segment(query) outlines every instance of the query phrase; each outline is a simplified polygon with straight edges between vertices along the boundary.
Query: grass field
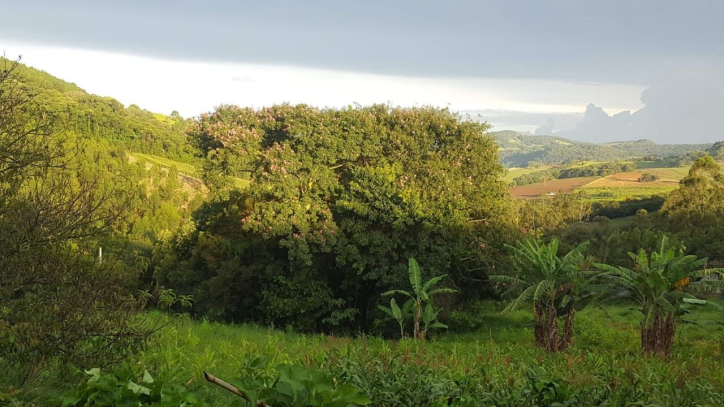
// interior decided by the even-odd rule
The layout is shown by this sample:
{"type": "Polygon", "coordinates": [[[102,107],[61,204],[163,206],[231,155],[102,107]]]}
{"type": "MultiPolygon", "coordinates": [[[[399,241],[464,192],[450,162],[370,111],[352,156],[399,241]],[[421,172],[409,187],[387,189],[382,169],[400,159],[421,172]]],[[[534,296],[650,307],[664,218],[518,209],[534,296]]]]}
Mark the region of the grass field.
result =
{"type": "MultiPolygon", "coordinates": [[[[352,338],[321,335],[303,335],[260,327],[228,325],[155,314],[150,315],[167,323],[144,352],[134,359],[138,370],[148,369],[155,378],[168,382],[183,384],[212,405],[232,405],[234,396],[205,382],[201,373],[206,370],[231,383],[250,372],[248,366],[258,356],[268,356],[264,369],[273,370],[276,364],[300,364],[356,386],[373,400],[373,405],[442,406],[454,399],[458,405],[473,406],[483,399],[490,405],[630,405],[721,405],[724,401],[724,374],[723,363],[724,329],[721,311],[706,307],[689,317],[694,321],[714,321],[718,325],[679,324],[674,354],[668,361],[640,355],[638,335],[639,314],[633,305],[619,305],[602,309],[590,307],[576,314],[575,348],[565,353],[547,354],[534,347],[530,311],[521,311],[500,315],[501,304],[489,302],[480,305],[463,320],[478,327],[473,333],[447,333],[422,344],[411,340],[397,341],[371,337],[352,338]],[[464,404],[459,399],[464,395],[477,403],[464,404]]],[[[47,374],[24,390],[24,399],[41,403],[62,393],[70,383],[56,374],[47,374]]],[[[451,329],[459,328],[460,322],[449,322],[451,329]]]]}
{"type": "MultiPolygon", "coordinates": [[[[195,178],[200,176],[200,171],[195,167],[192,164],[179,162],[163,157],[148,154],[138,153],[132,153],[131,156],[137,159],[142,159],[151,164],[160,166],[166,168],[176,167],[181,174],[189,176],[190,177],[182,177],[184,181],[199,188],[204,188],[200,180],[195,178]]],[[[238,188],[243,189],[249,185],[249,181],[239,178],[234,178],[233,181],[234,185],[238,188]]]]}
{"type": "Polygon", "coordinates": [[[197,174],[197,169],[191,164],[187,163],[183,163],[176,161],[163,157],[148,154],[138,153],[133,152],[131,156],[136,158],[145,160],[150,163],[156,165],[167,168],[170,168],[174,166],[177,168],[179,172],[187,175],[194,176],[197,174]]]}

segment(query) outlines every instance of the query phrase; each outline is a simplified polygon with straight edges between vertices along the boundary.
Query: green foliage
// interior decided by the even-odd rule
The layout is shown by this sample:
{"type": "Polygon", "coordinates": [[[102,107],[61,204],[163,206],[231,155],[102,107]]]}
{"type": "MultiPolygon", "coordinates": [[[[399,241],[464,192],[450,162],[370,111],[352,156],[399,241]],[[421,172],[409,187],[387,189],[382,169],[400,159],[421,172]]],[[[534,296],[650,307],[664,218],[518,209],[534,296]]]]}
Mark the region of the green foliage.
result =
{"type": "Polygon", "coordinates": [[[400,338],[403,339],[405,338],[405,325],[407,320],[411,319],[414,315],[412,311],[414,303],[411,299],[405,302],[402,308],[397,305],[396,301],[393,297],[390,301],[390,307],[378,306],[378,308],[394,319],[398,324],[400,328],[400,338]]]}
{"type": "MultiPolygon", "coordinates": [[[[691,255],[684,255],[683,250],[676,251],[668,245],[668,241],[664,235],[660,241],[658,250],[649,255],[642,249],[637,253],[628,253],[635,262],[635,268],[631,269],[619,266],[617,267],[604,264],[596,264],[597,268],[606,271],[598,276],[611,281],[626,291],[616,293],[616,296],[626,295],[632,297],[639,304],[642,315],[641,328],[642,347],[646,352],[666,356],[670,353],[675,330],[676,319],[686,311],[685,304],[701,304],[694,295],[685,291],[688,287],[707,283],[699,279],[720,270],[712,269],[702,271],[707,259],[699,259],[691,255]]],[[[709,283],[719,283],[718,279],[709,283]]]]}
{"type": "Polygon", "coordinates": [[[182,385],[168,385],[162,381],[153,378],[146,370],[141,377],[135,374],[131,366],[124,365],[113,373],[102,373],[99,368],[94,368],[85,372],[90,378],[83,384],[63,396],[60,403],[60,407],[120,406],[124,405],[133,406],[201,407],[209,405],[199,399],[182,385]]]}
{"type": "Polygon", "coordinates": [[[359,406],[371,404],[371,400],[352,385],[334,383],[325,373],[308,369],[301,365],[278,365],[273,370],[269,368],[269,357],[257,357],[245,366],[242,372],[242,378],[234,383],[238,389],[245,393],[250,400],[260,401],[270,406],[291,407],[323,406],[328,407],[336,407],[359,406]]]}
{"type": "Polygon", "coordinates": [[[638,182],[653,182],[659,180],[660,178],[658,175],[650,173],[645,172],[638,178],[638,182]]]}
{"type": "MultiPolygon", "coordinates": [[[[187,161],[192,160],[195,153],[187,141],[184,133],[189,123],[178,116],[160,120],[152,113],[133,105],[126,108],[119,102],[113,99],[89,94],[74,85],[53,77],[47,73],[19,64],[16,70],[18,80],[22,85],[24,92],[32,96],[42,110],[55,116],[59,127],[65,131],[69,131],[79,136],[107,141],[114,145],[122,144],[130,150],[180,159],[187,161]]],[[[7,59],[0,57],[0,64],[10,63],[7,59]]]]}
{"type": "Polygon", "coordinates": [[[719,141],[717,142],[716,142],[707,150],[708,154],[717,160],[724,160],[724,141],[719,141]]]}
{"type": "Polygon", "coordinates": [[[58,118],[50,113],[25,89],[16,72],[20,65],[5,63],[0,72],[0,242],[0,357],[22,371],[22,381],[30,381],[40,373],[44,365],[57,361],[65,364],[103,363],[117,359],[137,348],[146,333],[143,328],[130,323],[135,304],[124,289],[130,276],[127,269],[112,255],[102,260],[95,257],[99,246],[122,222],[136,196],[134,187],[126,176],[124,163],[112,159],[98,159],[99,151],[68,134],[58,131],[58,118]]]}
{"type": "Polygon", "coordinates": [[[664,205],[665,198],[659,195],[655,195],[650,197],[625,199],[620,201],[610,201],[596,202],[592,203],[592,216],[604,216],[610,219],[616,219],[635,215],[638,211],[643,210],[650,212],[656,212],[664,205]]]}
{"type": "Polygon", "coordinates": [[[594,296],[595,291],[591,283],[591,277],[586,271],[586,260],[583,253],[586,249],[587,241],[563,256],[558,255],[559,241],[555,238],[548,244],[543,244],[537,240],[530,238],[518,243],[517,247],[510,247],[516,259],[516,273],[512,275],[490,275],[489,280],[507,289],[503,297],[514,295],[515,299],[503,311],[513,311],[531,303],[535,320],[536,345],[548,351],[556,351],[567,348],[572,342],[574,312],[584,307],[594,296]],[[563,336],[559,339],[557,318],[566,316],[566,325],[563,331],[563,336]]]}
{"type": "Polygon", "coordinates": [[[200,118],[192,137],[205,156],[204,178],[212,193],[210,201],[196,213],[195,231],[178,236],[167,248],[168,262],[157,270],[161,284],[195,296],[197,310],[205,315],[240,321],[257,320],[278,325],[294,324],[309,329],[368,330],[377,316],[377,294],[402,285],[407,273],[399,260],[415,257],[434,270],[450,273],[452,284],[478,296],[485,284],[473,270],[506,262],[502,243],[516,236],[508,215],[511,209],[494,143],[485,133],[486,125],[465,121],[449,111],[430,108],[401,109],[384,106],[359,107],[337,110],[283,105],[257,110],[226,106],[200,118]],[[324,293],[309,315],[275,291],[280,277],[294,285],[315,284],[315,292],[324,293]],[[249,182],[243,191],[233,185],[240,178],[249,182]],[[270,313],[265,309],[268,304],[276,308],[270,313]]]}
{"type": "MultiPolygon", "coordinates": [[[[500,405],[504,406],[569,404],[576,405],[717,405],[722,403],[724,380],[717,336],[724,333],[723,325],[702,327],[690,324],[680,326],[678,342],[670,359],[649,358],[637,351],[638,313],[626,304],[603,308],[588,307],[577,314],[577,344],[566,352],[546,354],[533,347],[531,329],[525,322],[533,317],[528,309],[501,316],[495,304],[483,304],[477,308],[487,325],[479,331],[461,335],[449,334],[424,343],[410,340],[390,342],[368,337],[354,339],[319,335],[303,335],[257,327],[192,321],[187,318],[171,318],[147,350],[134,358],[138,373],[130,379],[140,385],[144,367],[153,373],[154,381],[163,381],[166,389],[180,383],[207,405],[244,405],[242,399],[203,380],[202,371],[208,369],[237,387],[277,394],[271,383],[282,374],[276,366],[303,366],[306,371],[323,373],[334,386],[350,385],[372,401],[371,405],[454,406],[500,405]]],[[[711,312],[705,315],[722,320],[721,312],[711,312]]],[[[14,397],[25,401],[24,392],[14,397]]]]}
{"type": "MultiPolygon", "coordinates": [[[[381,294],[384,296],[396,294],[400,294],[409,298],[401,310],[392,299],[391,306],[389,312],[397,321],[400,326],[401,332],[401,339],[404,339],[404,323],[406,318],[411,317],[413,324],[413,339],[424,339],[428,329],[447,329],[447,326],[441,323],[436,319],[440,311],[435,309],[433,305],[433,296],[441,294],[451,294],[457,291],[450,288],[433,288],[448,275],[434,277],[424,283],[422,281],[422,271],[418,263],[413,257],[408,260],[408,271],[412,292],[401,290],[392,290],[381,294]]],[[[387,309],[380,307],[383,311],[387,312],[387,309]]]]}
{"type": "Polygon", "coordinates": [[[331,289],[322,281],[298,278],[292,279],[280,276],[265,286],[261,293],[260,308],[264,315],[263,320],[266,324],[282,327],[289,327],[302,332],[312,332],[321,330],[325,324],[339,324],[342,320],[354,318],[354,312],[342,308],[344,301],[334,298],[331,289]],[[300,313],[307,318],[299,318],[300,313]]]}
{"type": "Polygon", "coordinates": [[[661,210],[661,220],[657,224],[658,228],[677,234],[687,247],[690,252],[700,257],[708,257],[712,260],[720,262],[724,261],[724,256],[721,251],[724,247],[724,236],[722,232],[724,224],[724,176],[718,163],[711,156],[706,156],[695,162],[690,169],[688,175],[681,180],[679,189],[670,194],[661,210]]]}
{"type": "Polygon", "coordinates": [[[592,204],[586,200],[586,196],[581,193],[571,193],[569,194],[558,194],[551,199],[522,200],[517,202],[518,208],[518,215],[517,222],[519,227],[526,233],[535,236],[539,236],[552,233],[567,228],[570,224],[585,220],[590,216],[592,204]]]}
{"type": "Polygon", "coordinates": [[[601,144],[586,143],[553,136],[527,135],[511,131],[501,131],[492,133],[501,148],[501,160],[507,167],[526,167],[531,163],[540,163],[550,165],[568,164],[589,161],[608,162],[629,159],[633,157],[683,157],[682,164],[696,155],[712,146],[708,144],[682,144],[658,145],[649,140],[630,141],[601,144]]]}
{"type": "Polygon", "coordinates": [[[508,184],[511,186],[522,186],[531,184],[545,182],[554,179],[561,179],[611,175],[617,173],[634,171],[636,168],[636,164],[632,162],[610,162],[588,165],[570,165],[558,166],[544,170],[535,172],[528,172],[522,175],[516,177],[508,184]]]}

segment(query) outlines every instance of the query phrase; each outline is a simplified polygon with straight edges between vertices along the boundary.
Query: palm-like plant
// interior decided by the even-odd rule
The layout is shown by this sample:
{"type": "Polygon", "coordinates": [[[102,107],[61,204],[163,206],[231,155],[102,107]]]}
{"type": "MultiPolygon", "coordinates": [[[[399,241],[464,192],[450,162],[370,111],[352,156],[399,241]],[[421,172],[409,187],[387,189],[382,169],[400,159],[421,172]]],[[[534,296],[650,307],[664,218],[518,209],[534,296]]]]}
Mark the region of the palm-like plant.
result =
{"type": "Polygon", "coordinates": [[[658,250],[649,255],[642,249],[637,253],[628,252],[635,263],[634,269],[597,263],[596,267],[602,270],[600,277],[612,282],[625,290],[615,296],[628,296],[640,303],[642,316],[641,327],[641,345],[645,352],[666,357],[670,352],[675,333],[677,318],[686,312],[683,304],[705,304],[707,301],[700,300],[685,290],[706,284],[720,284],[720,281],[702,281],[701,277],[722,271],[718,269],[703,270],[706,259],[698,259],[692,255],[685,255],[682,250],[676,251],[668,246],[668,239],[664,236],[660,241],[658,250]]]}
{"type": "MultiPolygon", "coordinates": [[[[434,277],[422,284],[421,269],[418,263],[414,258],[410,258],[408,264],[408,271],[412,292],[401,290],[391,290],[382,294],[384,296],[399,294],[409,297],[409,299],[403,307],[411,309],[413,321],[413,338],[418,339],[424,339],[424,335],[428,328],[448,328],[444,324],[437,322],[437,316],[439,310],[435,311],[433,307],[432,297],[439,294],[456,292],[456,290],[449,288],[434,288],[446,275],[434,277]],[[422,332],[419,325],[425,315],[425,331],[422,332]],[[430,312],[422,313],[428,307],[430,307],[430,312]]],[[[401,325],[401,331],[404,335],[404,321],[401,325]]]]}
{"type": "Polygon", "coordinates": [[[397,304],[396,301],[393,297],[390,302],[390,307],[380,306],[377,307],[397,321],[400,327],[401,339],[404,339],[405,335],[405,330],[404,330],[406,322],[412,314],[412,300],[408,300],[401,309],[397,304]]]}
{"type": "Polygon", "coordinates": [[[504,295],[516,295],[515,299],[508,304],[503,312],[518,309],[525,305],[532,304],[535,323],[535,335],[536,345],[548,351],[564,350],[571,344],[572,340],[575,311],[581,308],[594,297],[596,290],[593,289],[590,274],[581,265],[587,262],[583,254],[587,246],[586,241],[562,257],[558,255],[559,242],[556,238],[548,244],[544,244],[537,240],[530,238],[517,243],[517,247],[507,246],[513,251],[518,272],[514,275],[489,275],[489,281],[510,286],[504,295]],[[566,316],[563,334],[559,339],[558,317],[566,316]]]}

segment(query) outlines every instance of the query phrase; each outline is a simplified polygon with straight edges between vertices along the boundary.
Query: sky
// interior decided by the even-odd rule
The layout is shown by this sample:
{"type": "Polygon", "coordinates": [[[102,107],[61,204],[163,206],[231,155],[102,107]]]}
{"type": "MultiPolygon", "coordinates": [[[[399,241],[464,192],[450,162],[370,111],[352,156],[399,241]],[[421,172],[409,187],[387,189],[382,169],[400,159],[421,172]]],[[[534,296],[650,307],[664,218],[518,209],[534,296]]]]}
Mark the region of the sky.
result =
{"type": "Polygon", "coordinates": [[[388,103],[401,106],[434,105],[460,111],[493,124],[496,131],[501,129],[562,134],[587,141],[648,138],[667,143],[691,126],[699,133],[691,137],[704,142],[722,139],[714,112],[724,105],[724,47],[719,43],[724,36],[724,2],[717,0],[621,0],[437,1],[413,0],[201,1],[144,1],[0,0],[5,18],[0,26],[0,49],[9,57],[22,54],[23,62],[77,84],[88,91],[164,114],[176,110],[185,116],[195,116],[223,103],[259,107],[281,102],[306,103],[322,107],[337,107],[353,104],[388,103]],[[689,121],[670,131],[660,121],[689,121]]]}

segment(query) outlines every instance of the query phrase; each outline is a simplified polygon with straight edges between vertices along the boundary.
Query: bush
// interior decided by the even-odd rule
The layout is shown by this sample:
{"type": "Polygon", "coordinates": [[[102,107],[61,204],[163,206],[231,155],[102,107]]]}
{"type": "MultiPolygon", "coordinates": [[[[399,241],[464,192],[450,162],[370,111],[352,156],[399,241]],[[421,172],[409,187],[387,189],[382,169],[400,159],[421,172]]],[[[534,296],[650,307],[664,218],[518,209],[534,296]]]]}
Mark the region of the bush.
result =
{"type": "Polygon", "coordinates": [[[641,177],[638,178],[638,182],[653,182],[659,180],[660,178],[658,175],[650,173],[643,173],[641,177]]]}
{"type": "Polygon", "coordinates": [[[60,401],[61,407],[120,406],[143,406],[174,407],[178,406],[189,407],[204,407],[208,405],[193,393],[188,391],[184,386],[167,384],[160,380],[156,380],[146,371],[141,375],[136,374],[129,365],[125,365],[112,373],[102,373],[99,368],[90,369],[85,372],[89,377],[87,381],[64,395],[60,401]]]}

